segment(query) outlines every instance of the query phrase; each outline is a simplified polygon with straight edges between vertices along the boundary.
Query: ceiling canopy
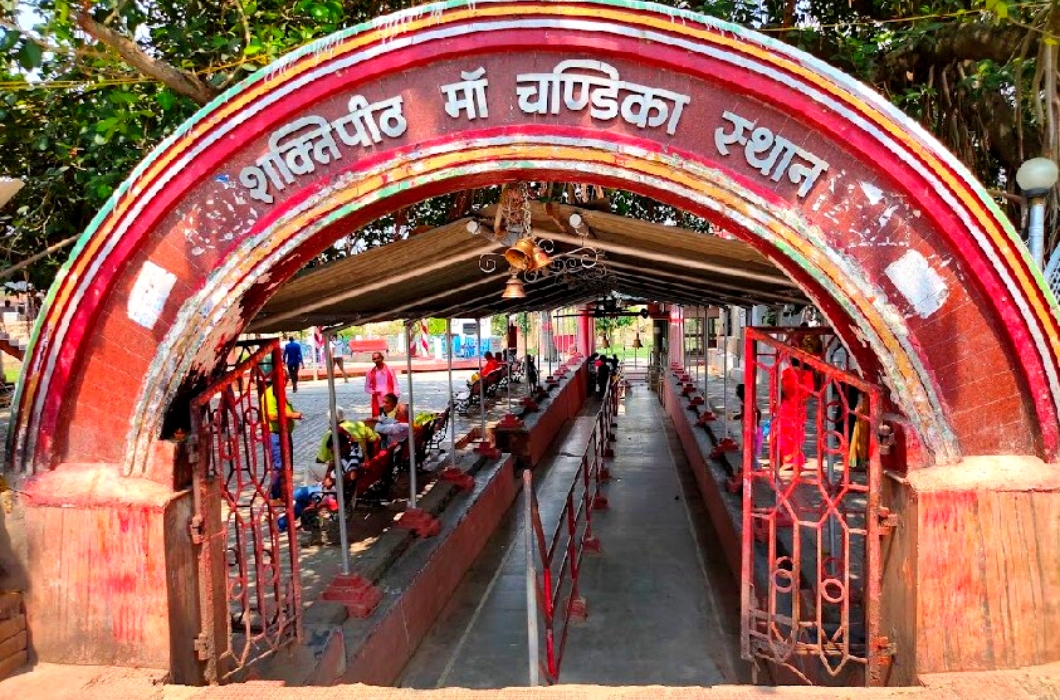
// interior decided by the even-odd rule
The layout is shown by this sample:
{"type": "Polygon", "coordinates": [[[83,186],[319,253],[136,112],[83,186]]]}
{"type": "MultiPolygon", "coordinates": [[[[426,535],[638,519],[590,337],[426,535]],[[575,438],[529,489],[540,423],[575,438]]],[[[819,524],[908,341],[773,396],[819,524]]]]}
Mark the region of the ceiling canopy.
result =
{"type": "MultiPolygon", "coordinates": [[[[553,260],[585,245],[600,253],[595,266],[572,273],[524,277],[525,298],[501,298],[509,277],[503,254],[508,245],[493,238],[495,208],[489,207],[473,218],[465,218],[390,244],[304,271],[280,288],[251,323],[249,332],[282,332],[314,326],[354,325],[405,318],[448,317],[475,317],[558,308],[593,301],[612,292],[636,299],[693,305],[808,303],[791,281],[766,258],[745,243],[674,226],[655,224],[577,207],[532,203],[533,235],[553,242],[553,260]],[[497,268],[488,274],[480,268],[480,256],[489,253],[497,268]]],[[[567,257],[573,267],[581,266],[574,257],[567,257]]]]}

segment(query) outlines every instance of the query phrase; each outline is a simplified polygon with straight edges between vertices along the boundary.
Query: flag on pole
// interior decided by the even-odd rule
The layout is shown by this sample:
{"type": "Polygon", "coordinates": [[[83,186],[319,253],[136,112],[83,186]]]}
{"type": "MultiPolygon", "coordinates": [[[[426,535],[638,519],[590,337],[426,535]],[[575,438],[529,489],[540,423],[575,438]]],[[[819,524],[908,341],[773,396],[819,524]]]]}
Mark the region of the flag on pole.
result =
{"type": "Polygon", "coordinates": [[[418,326],[418,330],[412,341],[409,349],[411,356],[425,358],[429,356],[429,337],[426,319],[421,319],[418,326]]]}

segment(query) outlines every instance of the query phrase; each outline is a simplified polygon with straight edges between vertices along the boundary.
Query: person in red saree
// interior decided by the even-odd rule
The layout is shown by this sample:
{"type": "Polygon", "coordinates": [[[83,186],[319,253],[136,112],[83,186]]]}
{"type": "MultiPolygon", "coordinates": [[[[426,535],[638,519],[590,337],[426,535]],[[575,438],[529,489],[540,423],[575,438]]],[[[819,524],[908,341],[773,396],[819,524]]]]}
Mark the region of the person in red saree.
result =
{"type": "MultiPolygon", "coordinates": [[[[779,404],[776,417],[771,428],[771,439],[775,440],[777,445],[777,454],[781,468],[801,468],[806,460],[803,451],[807,417],[807,402],[816,389],[816,373],[793,356],[790,366],[781,372],[779,404]]],[[[819,336],[805,336],[800,343],[800,349],[816,356],[821,353],[821,342],[819,336]]]]}

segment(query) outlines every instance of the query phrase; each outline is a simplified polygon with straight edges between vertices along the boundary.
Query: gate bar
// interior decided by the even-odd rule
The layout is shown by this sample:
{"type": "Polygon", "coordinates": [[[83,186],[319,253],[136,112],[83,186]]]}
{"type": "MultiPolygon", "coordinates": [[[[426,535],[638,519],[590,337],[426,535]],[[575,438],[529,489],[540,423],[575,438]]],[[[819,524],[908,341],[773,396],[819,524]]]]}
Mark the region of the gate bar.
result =
{"type": "Polygon", "coordinates": [[[417,501],[416,466],[416,448],[414,435],[415,421],[413,386],[411,336],[411,330],[412,320],[406,320],[405,327],[405,338],[407,379],[409,398],[408,418],[409,422],[408,427],[409,466],[410,480],[410,508],[416,508],[417,501]]]}
{"type": "MultiPolygon", "coordinates": [[[[340,538],[342,575],[349,575],[351,571],[350,563],[344,491],[345,483],[345,475],[342,469],[338,428],[337,407],[331,332],[324,332],[330,418],[331,439],[334,465],[334,474],[339,514],[339,532],[340,538]]],[[[288,526],[294,528],[293,522],[288,526]]]]}

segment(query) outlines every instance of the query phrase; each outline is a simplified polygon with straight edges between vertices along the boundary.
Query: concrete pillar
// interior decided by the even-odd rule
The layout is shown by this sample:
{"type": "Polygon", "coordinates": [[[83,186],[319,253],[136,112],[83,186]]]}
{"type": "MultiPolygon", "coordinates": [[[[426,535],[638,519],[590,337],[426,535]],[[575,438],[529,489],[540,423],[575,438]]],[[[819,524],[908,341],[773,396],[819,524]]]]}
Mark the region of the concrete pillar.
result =
{"type": "Polygon", "coordinates": [[[588,357],[594,351],[595,347],[595,341],[594,320],[591,315],[592,305],[585,305],[579,308],[577,332],[577,348],[579,352],[588,357]]]}
{"type": "Polygon", "coordinates": [[[30,477],[21,486],[20,508],[25,536],[25,551],[12,562],[5,557],[4,567],[18,566],[29,583],[25,598],[32,656],[43,662],[88,665],[109,665],[168,669],[177,684],[202,684],[204,668],[194,649],[204,620],[225,622],[226,608],[223,580],[215,597],[218,608],[213,616],[201,614],[199,589],[199,545],[193,544],[190,527],[195,506],[189,482],[174,484],[174,476],[189,473],[184,447],[168,441],[156,443],[151,469],[160,479],[123,477],[117,464],[67,465],[30,477]]]}

